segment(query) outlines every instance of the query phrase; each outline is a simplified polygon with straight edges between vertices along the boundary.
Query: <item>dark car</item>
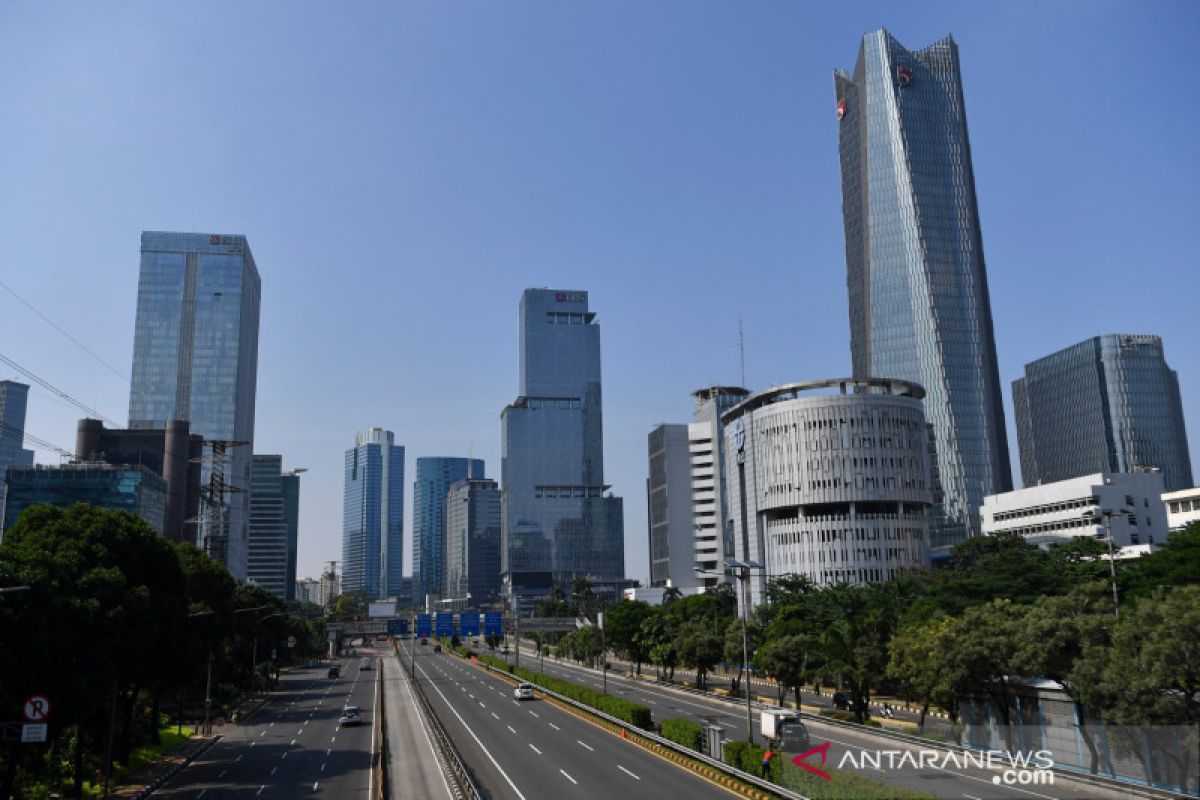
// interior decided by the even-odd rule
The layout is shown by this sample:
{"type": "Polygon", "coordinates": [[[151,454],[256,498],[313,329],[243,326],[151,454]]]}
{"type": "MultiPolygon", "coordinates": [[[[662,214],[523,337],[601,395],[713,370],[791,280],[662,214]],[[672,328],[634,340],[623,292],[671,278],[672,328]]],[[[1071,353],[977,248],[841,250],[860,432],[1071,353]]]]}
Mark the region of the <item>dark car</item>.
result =
{"type": "Polygon", "coordinates": [[[777,749],[782,752],[789,753],[800,753],[806,751],[811,747],[809,733],[805,725],[797,719],[781,723],[779,730],[779,743],[777,749]]]}
{"type": "Polygon", "coordinates": [[[336,678],[340,677],[340,667],[336,665],[329,667],[327,674],[328,678],[336,678]]]}
{"type": "Polygon", "coordinates": [[[425,638],[421,638],[419,644],[423,646],[428,644],[428,640],[425,638]]]}
{"type": "Polygon", "coordinates": [[[441,652],[443,647],[439,644],[434,646],[434,652],[441,652]]]}
{"type": "Polygon", "coordinates": [[[855,704],[855,698],[853,692],[836,692],[833,696],[833,703],[835,707],[840,710],[848,710],[855,704]]]}

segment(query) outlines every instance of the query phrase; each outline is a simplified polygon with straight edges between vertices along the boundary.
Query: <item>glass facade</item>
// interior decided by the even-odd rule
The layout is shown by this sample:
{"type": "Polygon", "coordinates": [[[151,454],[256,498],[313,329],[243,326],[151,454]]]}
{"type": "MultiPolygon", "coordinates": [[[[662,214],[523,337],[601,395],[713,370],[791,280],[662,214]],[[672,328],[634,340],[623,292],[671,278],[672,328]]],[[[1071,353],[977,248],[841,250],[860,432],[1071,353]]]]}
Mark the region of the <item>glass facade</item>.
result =
{"type": "Polygon", "coordinates": [[[166,483],[162,477],[144,466],[114,466],[98,464],[81,464],[60,466],[12,467],[7,470],[5,499],[3,511],[3,530],[11,528],[26,507],[37,504],[48,504],[64,507],[77,503],[85,503],[103,508],[128,511],[140,517],[161,534],[163,530],[166,494],[166,483]]]}
{"type": "Polygon", "coordinates": [[[520,396],[501,413],[503,569],[515,586],[521,582],[520,573],[550,573],[556,582],[568,583],[579,575],[601,580],[618,580],[623,574],[623,503],[611,495],[604,483],[599,327],[588,307],[586,292],[526,289],[520,303],[520,396]]]}
{"type": "Polygon", "coordinates": [[[27,406],[28,385],[3,379],[0,383],[0,480],[2,480],[4,468],[10,465],[16,467],[32,466],[34,461],[34,452],[23,448],[24,428],[27,406]]]}
{"type": "Polygon", "coordinates": [[[447,492],[452,484],[468,478],[483,478],[485,474],[483,460],[449,457],[425,457],[416,459],[413,505],[413,573],[422,593],[443,595],[445,583],[445,515],[447,492]]]}
{"type": "Polygon", "coordinates": [[[1177,376],[1166,364],[1160,336],[1115,334],[1091,338],[1028,364],[1023,377],[1012,383],[1023,481],[1026,487],[1099,472],[1134,472],[1152,467],[1161,470],[1167,491],[1192,487],[1193,478],[1177,376]]]}
{"type": "Polygon", "coordinates": [[[497,598],[500,592],[501,497],[496,481],[487,479],[473,479],[456,482],[447,492],[445,538],[445,577],[444,596],[465,601],[464,608],[482,608],[497,598]]]}
{"type": "Polygon", "coordinates": [[[702,580],[695,573],[695,538],[693,534],[692,469],[689,453],[688,425],[663,423],[655,427],[648,436],[648,466],[647,499],[650,557],[650,585],[663,587],[670,579],[671,585],[682,588],[700,585],[702,580]]]}
{"type": "Polygon", "coordinates": [[[404,447],[395,445],[393,433],[377,427],[357,436],[356,446],[345,453],[341,592],[363,592],[368,599],[382,599],[397,596],[403,587],[404,447]]]}
{"type": "Polygon", "coordinates": [[[934,508],[931,523],[931,545],[950,546],[979,533],[979,511],[984,495],[1011,490],[1011,476],[980,227],[956,44],[950,37],[919,51],[908,51],[883,29],[865,35],[853,74],[835,72],[854,377],[886,376],[917,382],[926,389],[925,411],[931,430],[934,508]]]}
{"type": "Polygon", "coordinates": [[[282,456],[254,454],[252,466],[252,480],[249,513],[248,581],[268,591],[285,602],[294,599],[298,521],[299,475],[282,471],[282,456]]]}
{"type": "MultiPolygon", "coordinates": [[[[231,449],[224,478],[234,490],[225,496],[226,532],[201,531],[201,536],[214,537],[232,575],[242,581],[247,577],[247,513],[254,429],[261,280],[245,236],[143,231],[128,426],[135,429],[164,429],[171,420],[189,420],[192,432],[206,439],[247,442],[231,449]]],[[[209,480],[210,466],[204,464],[202,483],[209,480]]]]}

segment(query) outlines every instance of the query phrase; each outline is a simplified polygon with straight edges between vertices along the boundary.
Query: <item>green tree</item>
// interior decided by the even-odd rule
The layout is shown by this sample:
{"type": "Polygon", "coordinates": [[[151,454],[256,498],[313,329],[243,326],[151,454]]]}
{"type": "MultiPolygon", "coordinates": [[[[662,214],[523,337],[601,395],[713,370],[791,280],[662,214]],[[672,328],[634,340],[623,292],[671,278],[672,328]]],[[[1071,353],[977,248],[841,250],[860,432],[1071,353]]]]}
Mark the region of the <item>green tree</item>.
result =
{"type": "Polygon", "coordinates": [[[781,701],[784,693],[789,689],[793,690],[797,708],[801,703],[801,687],[809,673],[809,658],[812,643],[810,639],[803,635],[788,635],[767,642],[758,649],[755,660],[758,665],[778,683],[781,701]]]}
{"type": "Polygon", "coordinates": [[[696,687],[703,689],[707,684],[707,674],[721,659],[723,651],[724,637],[705,619],[692,619],[682,625],[675,642],[675,648],[679,663],[696,670],[696,687]]]}
{"type": "Polygon", "coordinates": [[[1200,581],[1200,522],[1194,522],[1182,530],[1171,533],[1162,549],[1143,556],[1128,564],[1119,565],[1118,579],[1120,585],[1126,587],[1125,596],[1131,598],[1150,597],[1161,588],[1193,585],[1200,581]]]}
{"type": "Polygon", "coordinates": [[[753,621],[746,623],[745,647],[744,648],[742,620],[734,619],[729,621],[724,633],[723,650],[723,660],[728,664],[738,664],[738,672],[732,683],[732,693],[739,694],[744,671],[745,658],[748,654],[752,658],[762,643],[763,639],[762,627],[753,621]]]}
{"type": "Polygon", "coordinates": [[[606,643],[610,649],[623,655],[626,659],[635,663],[637,674],[641,675],[641,666],[649,657],[649,648],[644,646],[639,635],[644,621],[655,614],[653,607],[642,601],[623,601],[605,614],[605,623],[606,643]]]}
{"type": "Polygon", "coordinates": [[[957,721],[958,707],[955,691],[955,673],[944,655],[947,648],[951,646],[951,631],[955,621],[951,616],[909,625],[897,631],[889,643],[889,659],[886,671],[887,675],[898,682],[907,696],[918,701],[920,708],[918,730],[922,732],[931,704],[935,703],[947,710],[953,721],[957,721]]]}

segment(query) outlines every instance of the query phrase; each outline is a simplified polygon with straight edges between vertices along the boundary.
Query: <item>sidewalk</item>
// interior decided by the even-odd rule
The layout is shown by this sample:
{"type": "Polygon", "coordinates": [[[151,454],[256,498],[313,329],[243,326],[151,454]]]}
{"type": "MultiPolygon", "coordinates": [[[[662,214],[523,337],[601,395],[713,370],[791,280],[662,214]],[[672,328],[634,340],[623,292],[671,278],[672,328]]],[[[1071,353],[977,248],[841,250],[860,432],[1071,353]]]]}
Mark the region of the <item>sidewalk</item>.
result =
{"type": "Polygon", "coordinates": [[[221,737],[219,733],[209,736],[197,734],[142,769],[124,778],[124,783],[114,788],[107,797],[114,798],[141,798],[160,785],[201,754],[221,737]]]}

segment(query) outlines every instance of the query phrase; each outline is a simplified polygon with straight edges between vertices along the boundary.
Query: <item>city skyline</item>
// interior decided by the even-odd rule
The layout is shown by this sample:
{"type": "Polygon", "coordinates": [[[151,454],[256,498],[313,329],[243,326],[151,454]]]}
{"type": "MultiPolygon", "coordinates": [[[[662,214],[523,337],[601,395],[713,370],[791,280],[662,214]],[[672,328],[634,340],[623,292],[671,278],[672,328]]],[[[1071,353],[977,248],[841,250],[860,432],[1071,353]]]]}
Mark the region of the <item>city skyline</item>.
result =
{"type": "MultiPolygon", "coordinates": [[[[835,110],[829,96],[829,70],[852,62],[861,33],[884,25],[902,42],[923,43],[953,34],[960,47],[1011,454],[1017,454],[1009,385],[1027,363],[1085,338],[1118,329],[1162,335],[1179,375],[1187,427],[1200,428],[1200,348],[1191,334],[1198,168],[1186,157],[1197,111],[1176,98],[1197,94],[1186,46],[1200,28],[1194,7],[1163,4],[1155,16],[1131,9],[967,9],[915,4],[902,15],[881,5],[834,10],[814,23],[801,10],[772,5],[753,17],[673,5],[631,13],[519,7],[466,19],[428,9],[380,13],[368,20],[246,9],[242,29],[225,33],[232,56],[216,66],[205,58],[204,15],[197,9],[79,10],[68,23],[39,7],[6,10],[0,62],[23,81],[0,89],[12,122],[0,135],[0,178],[25,190],[3,199],[0,229],[11,249],[1,280],[119,372],[130,363],[140,230],[243,231],[252,241],[270,292],[264,296],[256,447],[310,467],[302,500],[299,574],[316,576],[323,562],[340,556],[341,457],[348,435],[373,423],[394,429],[414,456],[454,452],[499,462],[496,410],[512,399],[512,297],[528,285],[580,286],[605,311],[606,477],[625,500],[626,572],[646,579],[645,436],[658,422],[685,420],[696,386],[740,384],[736,319],[745,319],[746,387],[754,390],[807,377],[850,372],[835,110]],[[327,48],[300,66],[275,43],[250,47],[268,31],[293,40],[316,28],[328,31],[327,48]],[[1113,289],[1132,281],[1148,301],[1120,304],[1113,289]],[[257,76],[241,94],[227,92],[244,74],[257,76]],[[375,318],[390,329],[383,337],[361,323],[375,318]],[[667,57],[656,44],[669,32],[676,43],[667,57]],[[1049,97],[1037,90],[1050,74],[1058,87],[1049,97]],[[230,113],[194,114],[223,100],[230,113]],[[606,60],[620,42],[621,68],[606,60]]],[[[0,352],[112,418],[121,419],[130,386],[0,289],[0,352]]],[[[35,384],[29,396],[28,433],[68,449],[80,413],[35,384]]],[[[38,462],[55,463],[54,452],[37,449],[38,462]]]]}

